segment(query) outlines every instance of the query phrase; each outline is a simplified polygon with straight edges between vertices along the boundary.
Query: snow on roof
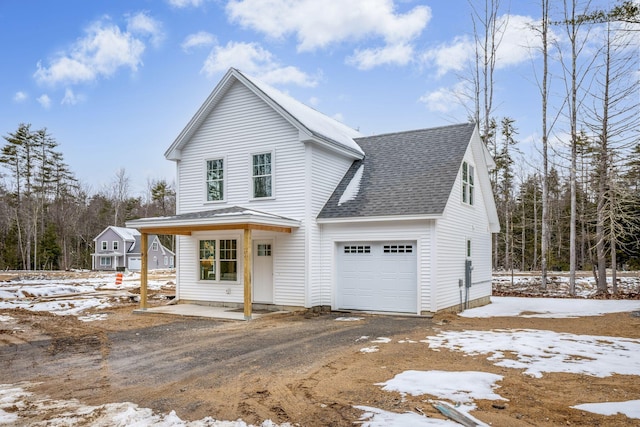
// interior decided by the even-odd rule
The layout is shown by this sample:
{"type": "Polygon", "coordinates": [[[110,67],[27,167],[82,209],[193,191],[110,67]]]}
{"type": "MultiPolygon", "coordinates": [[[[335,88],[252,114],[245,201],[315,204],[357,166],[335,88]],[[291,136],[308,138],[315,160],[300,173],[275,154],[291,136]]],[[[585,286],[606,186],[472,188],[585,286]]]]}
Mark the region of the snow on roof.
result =
{"type": "Polygon", "coordinates": [[[267,84],[247,75],[237,69],[237,71],[261,91],[275,102],[301,124],[313,133],[319,136],[327,138],[348,148],[360,154],[364,155],[363,151],[353,139],[365,136],[358,131],[312,108],[289,96],[267,84]]]}
{"type": "Polygon", "coordinates": [[[140,235],[140,232],[138,230],[129,228],[121,227],[111,226],[111,229],[115,231],[117,233],[125,240],[135,240],[135,237],[140,235]]]}
{"type": "Polygon", "coordinates": [[[355,199],[357,196],[359,191],[364,169],[364,164],[362,164],[356,172],[344,191],[338,202],[338,206],[341,206],[342,204],[355,199]]]}

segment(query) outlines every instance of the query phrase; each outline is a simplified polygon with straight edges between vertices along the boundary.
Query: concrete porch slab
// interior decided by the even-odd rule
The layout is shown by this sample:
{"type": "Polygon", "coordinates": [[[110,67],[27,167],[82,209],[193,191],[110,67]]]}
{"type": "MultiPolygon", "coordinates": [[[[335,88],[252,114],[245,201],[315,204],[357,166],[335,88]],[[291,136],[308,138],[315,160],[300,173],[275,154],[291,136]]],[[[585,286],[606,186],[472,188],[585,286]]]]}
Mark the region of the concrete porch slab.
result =
{"type": "MultiPolygon", "coordinates": [[[[203,317],[226,320],[237,320],[241,321],[245,320],[243,310],[230,307],[222,307],[191,304],[175,304],[141,309],[135,309],[133,313],[140,314],[165,314],[183,316],[203,317]]],[[[279,311],[267,312],[266,310],[252,311],[251,319],[255,319],[269,315],[287,313],[286,311],[279,311]]]]}

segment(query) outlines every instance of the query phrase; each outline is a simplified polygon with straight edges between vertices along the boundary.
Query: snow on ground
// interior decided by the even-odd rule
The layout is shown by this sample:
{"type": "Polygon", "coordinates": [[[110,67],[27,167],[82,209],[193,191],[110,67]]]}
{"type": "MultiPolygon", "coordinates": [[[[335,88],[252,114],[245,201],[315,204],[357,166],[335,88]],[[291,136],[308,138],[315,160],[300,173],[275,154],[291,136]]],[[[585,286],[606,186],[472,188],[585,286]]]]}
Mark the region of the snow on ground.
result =
{"type": "Polygon", "coordinates": [[[421,371],[409,370],[398,374],[390,380],[375,385],[381,385],[384,391],[396,391],[402,394],[410,394],[414,396],[429,394],[441,399],[445,399],[461,403],[472,403],[474,399],[501,400],[507,400],[493,391],[500,387],[494,383],[502,380],[503,376],[495,374],[475,371],[452,372],[435,370],[429,371],[421,371]]]}
{"type": "Polygon", "coordinates": [[[631,400],[633,401],[619,402],[589,403],[572,406],[572,408],[603,415],[615,415],[619,413],[625,415],[630,418],[640,419],[640,400],[631,400]]]}
{"type": "Polygon", "coordinates": [[[492,296],[490,304],[480,307],[466,310],[458,315],[465,317],[529,317],[552,318],[565,318],[591,316],[598,316],[609,313],[626,312],[640,310],[640,300],[605,300],[538,298],[498,297],[492,296]]]}
{"type": "MultiPolygon", "coordinates": [[[[137,405],[129,402],[107,404],[96,406],[88,406],[75,399],[67,400],[56,400],[37,395],[27,390],[34,385],[30,383],[15,384],[0,384],[0,425],[26,425],[37,426],[58,427],[74,425],[82,425],[89,420],[92,426],[100,427],[115,426],[192,427],[256,427],[241,420],[233,421],[222,421],[207,417],[201,420],[193,421],[184,421],[172,411],[168,414],[158,414],[147,408],[141,408],[137,405]],[[46,421],[35,422],[31,421],[44,413],[48,414],[46,421]]],[[[272,420],[266,420],[259,426],[264,427],[278,427],[272,420]]],[[[291,427],[290,423],[283,423],[280,427],[291,427]]]]}
{"type": "MultiPolygon", "coordinates": [[[[104,316],[89,315],[85,316],[80,315],[88,310],[96,310],[110,307],[119,301],[127,301],[138,296],[128,291],[140,287],[140,276],[136,273],[124,273],[122,284],[116,285],[116,273],[96,272],[89,277],[64,277],[49,279],[25,276],[18,276],[11,280],[0,282],[0,309],[10,309],[21,308],[33,311],[46,311],[59,315],[73,315],[84,321],[102,320],[104,316]]],[[[148,280],[148,290],[158,290],[167,284],[167,280],[148,280]]]]}
{"type": "Polygon", "coordinates": [[[488,359],[498,366],[525,370],[523,373],[539,379],[544,372],[561,372],[604,377],[615,374],[628,375],[640,375],[640,340],[602,336],[580,335],[541,330],[516,329],[510,330],[476,331],[444,331],[423,341],[429,344],[429,348],[437,350],[444,348],[472,355],[489,355],[488,359]]]}
{"type": "Polygon", "coordinates": [[[400,427],[406,426],[419,427],[426,427],[441,426],[446,427],[461,426],[457,422],[446,420],[431,418],[426,417],[414,412],[397,413],[391,412],[376,408],[367,406],[355,406],[355,408],[360,410],[365,411],[360,419],[360,424],[364,427],[391,427],[395,426],[400,427]]]}

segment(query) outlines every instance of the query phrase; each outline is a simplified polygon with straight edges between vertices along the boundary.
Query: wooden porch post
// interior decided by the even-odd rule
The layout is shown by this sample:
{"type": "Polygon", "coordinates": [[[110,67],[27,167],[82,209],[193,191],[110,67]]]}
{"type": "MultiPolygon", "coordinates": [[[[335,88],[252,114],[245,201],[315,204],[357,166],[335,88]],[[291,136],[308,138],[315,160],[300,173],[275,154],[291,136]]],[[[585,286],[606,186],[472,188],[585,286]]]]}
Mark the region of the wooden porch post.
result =
{"type": "Polygon", "coordinates": [[[252,295],[251,272],[252,250],[252,230],[246,227],[244,230],[243,250],[244,256],[244,307],[244,320],[251,320],[252,310],[252,295]]]}
{"type": "Polygon", "coordinates": [[[147,309],[147,296],[148,274],[148,247],[147,249],[148,241],[148,235],[142,231],[141,236],[141,275],[140,298],[140,309],[145,310],[147,309]]]}

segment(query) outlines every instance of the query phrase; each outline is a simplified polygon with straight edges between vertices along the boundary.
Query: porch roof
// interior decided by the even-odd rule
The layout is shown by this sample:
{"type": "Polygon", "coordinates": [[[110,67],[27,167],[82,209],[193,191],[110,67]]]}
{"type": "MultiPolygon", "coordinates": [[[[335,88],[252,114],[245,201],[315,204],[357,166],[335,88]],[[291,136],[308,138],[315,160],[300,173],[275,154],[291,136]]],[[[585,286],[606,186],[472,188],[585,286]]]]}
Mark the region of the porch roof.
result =
{"type": "Polygon", "coordinates": [[[263,230],[290,233],[292,229],[300,227],[300,221],[274,214],[237,206],[215,209],[161,217],[153,217],[127,221],[126,226],[137,229],[146,234],[190,235],[197,231],[209,231],[239,229],[263,230]]]}

